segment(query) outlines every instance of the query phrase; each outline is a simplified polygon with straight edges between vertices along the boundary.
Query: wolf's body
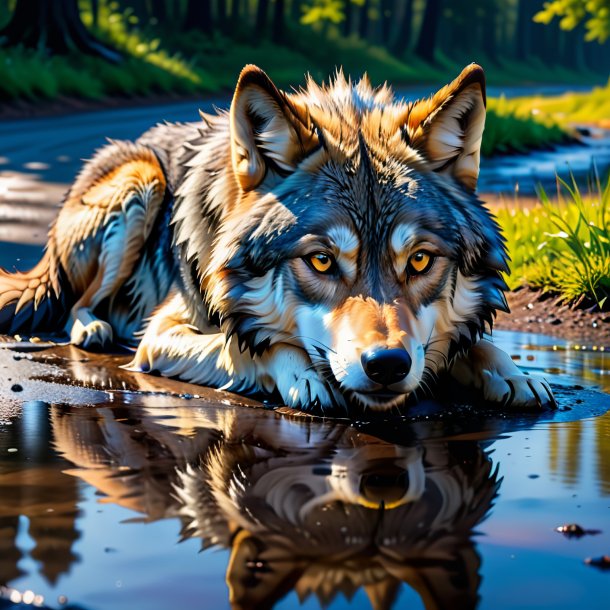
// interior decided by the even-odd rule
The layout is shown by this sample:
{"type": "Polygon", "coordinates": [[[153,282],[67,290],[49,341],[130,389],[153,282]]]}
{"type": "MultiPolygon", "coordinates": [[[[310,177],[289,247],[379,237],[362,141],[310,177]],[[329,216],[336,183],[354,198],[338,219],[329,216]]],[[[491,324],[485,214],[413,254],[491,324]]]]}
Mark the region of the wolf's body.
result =
{"type": "Polygon", "coordinates": [[[279,392],[283,401],[297,408],[343,406],[352,400],[375,410],[400,404],[415,392],[429,389],[442,371],[451,370],[465,384],[480,390],[486,399],[524,407],[554,403],[547,383],[523,377],[510,359],[482,337],[498,308],[506,309],[501,272],[506,269],[504,245],[496,223],[475,196],[485,104],[483,72],[474,64],[432,98],[412,104],[394,101],[388,88],[373,90],[365,79],[354,85],[340,75],[326,88],[310,82],[305,90],[289,95],[279,92],[262,71],[248,66],[240,76],[230,113],[202,117],[202,123],[155,126],[134,143],[111,142],[84,166],[52,228],[43,260],[30,273],[0,273],[0,332],[67,331],[75,345],[98,348],[113,341],[132,342],[153,312],[130,368],[240,392],[279,392]]]}

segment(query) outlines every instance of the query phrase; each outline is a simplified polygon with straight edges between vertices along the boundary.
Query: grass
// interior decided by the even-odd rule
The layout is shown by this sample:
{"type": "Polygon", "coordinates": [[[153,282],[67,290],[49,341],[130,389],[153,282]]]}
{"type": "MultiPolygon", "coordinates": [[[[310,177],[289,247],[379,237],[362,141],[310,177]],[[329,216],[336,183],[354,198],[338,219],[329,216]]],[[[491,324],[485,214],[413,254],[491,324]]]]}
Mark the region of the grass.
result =
{"type": "Polygon", "coordinates": [[[540,191],[540,203],[532,208],[507,207],[497,211],[498,220],[506,236],[509,253],[512,259],[512,276],[508,278],[509,288],[513,289],[525,285],[556,295],[564,302],[574,305],[596,305],[601,309],[608,309],[610,292],[610,176],[604,188],[598,181],[589,194],[583,195],[573,178],[570,184],[558,181],[558,202],[551,202],[546,192],[540,191]]]}
{"type": "Polygon", "coordinates": [[[560,125],[568,125],[574,123],[599,124],[610,128],[610,79],[605,86],[595,87],[592,91],[584,93],[578,92],[549,97],[538,96],[519,98],[514,98],[507,102],[507,109],[531,114],[538,120],[550,120],[560,125]]]}
{"type": "Polygon", "coordinates": [[[519,152],[525,152],[532,149],[547,147],[567,141],[570,137],[570,132],[560,125],[551,117],[536,117],[525,107],[513,104],[511,100],[502,97],[495,99],[489,99],[488,104],[486,123],[482,145],[482,155],[489,156],[496,154],[519,152]]]}

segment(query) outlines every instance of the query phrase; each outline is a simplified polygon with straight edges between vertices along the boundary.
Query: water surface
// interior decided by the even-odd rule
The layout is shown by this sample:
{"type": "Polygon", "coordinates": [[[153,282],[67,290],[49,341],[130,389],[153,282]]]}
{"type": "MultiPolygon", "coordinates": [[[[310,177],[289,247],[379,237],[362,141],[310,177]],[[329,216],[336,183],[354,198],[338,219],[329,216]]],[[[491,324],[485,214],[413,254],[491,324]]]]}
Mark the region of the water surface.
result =
{"type": "Polygon", "coordinates": [[[245,608],[555,608],[608,608],[609,574],[584,563],[584,559],[610,553],[610,421],[607,398],[573,387],[575,383],[609,390],[608,353],[567,349],[550,339],[499,332],[496,340],[532,375],[547,374],[559,389],[561,410],[539,416],[479,416],[462,412],[443,417],[433,415],[372,423],[324,420],[282,415],[249,403],[235,406],[229,395],[115,370],[122,357],[94,358],[73,348],[29,353],[1,350],[0,422],[0,584],[6,585],[0,607],[13,608],[23,594],[54,609],[68,606],[91,609],[245,608]],[[601,533],[568,540],[553,528],[572,521],[601,533]],[[22,374],[21,391],[10,390],[14,371],[22,374]]]}

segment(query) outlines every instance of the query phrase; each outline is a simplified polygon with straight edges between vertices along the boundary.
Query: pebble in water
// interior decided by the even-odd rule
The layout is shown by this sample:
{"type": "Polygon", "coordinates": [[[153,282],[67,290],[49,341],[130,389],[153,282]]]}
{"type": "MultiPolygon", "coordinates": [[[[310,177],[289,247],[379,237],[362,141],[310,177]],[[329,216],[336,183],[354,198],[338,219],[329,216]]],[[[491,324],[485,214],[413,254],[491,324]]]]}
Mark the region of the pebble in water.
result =
{"type": "Polygon", "coordinates": [[[567,524],[558,527],[554,530],[568,538],[579,538],[586,535],[596,535],[601,533],[601,530],[593,529],[585,529],[577,524],[573,523],[571,524],[567,524]]]}
{"type": "Polygon", "coordinates": [[[596,558],[588,558],[585,560],[585,564],[593,566],[603,570],[610,570],[610,556],[606,555],[596,558]]]}

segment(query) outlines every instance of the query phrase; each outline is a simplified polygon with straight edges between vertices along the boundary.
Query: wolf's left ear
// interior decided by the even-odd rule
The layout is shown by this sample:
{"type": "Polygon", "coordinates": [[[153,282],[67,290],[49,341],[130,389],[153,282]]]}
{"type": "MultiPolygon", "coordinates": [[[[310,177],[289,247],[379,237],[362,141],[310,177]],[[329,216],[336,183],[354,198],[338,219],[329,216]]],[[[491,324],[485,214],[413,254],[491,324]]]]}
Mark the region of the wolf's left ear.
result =
{"type": "Polygon", "coordinates": [[[299,107],[274,85],[265,72],[253,65],[248,65],[242,70],[236,87],[230,111],[231,151],[235,175],[243,190],[248,191],[260,186],[270,166],[285,172],[291,172],[304,155],[317,145],[317,138],[310,124],[306,110],[299,107]]]}
{"type": "Polygon", "coordinates": [[[485,108],[486,104],[485,79],[483,69],[475,63],[465,68],[454,81],[440,90],[431,98],[416,102],[410,110],[406,126],[410,139],[410,146],[420,151],[428,161],[434,171],[451,174],[468,189],[475,190],[479,172],[480,150],[485,121],[485,108]]]}

